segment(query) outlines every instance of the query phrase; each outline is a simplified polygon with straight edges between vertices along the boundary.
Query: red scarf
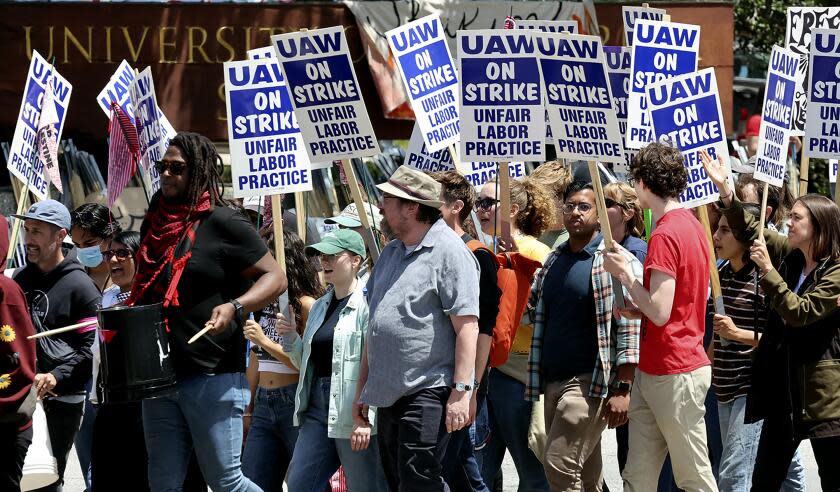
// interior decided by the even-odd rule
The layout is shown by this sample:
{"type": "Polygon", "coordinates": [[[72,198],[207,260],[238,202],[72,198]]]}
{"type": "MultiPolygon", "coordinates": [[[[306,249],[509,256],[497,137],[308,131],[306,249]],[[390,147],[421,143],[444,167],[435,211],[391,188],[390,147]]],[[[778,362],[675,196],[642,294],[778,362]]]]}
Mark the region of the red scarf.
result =
{"type": "Polygon", "coordinates": [[[144,304],[164,303],[164,307],[179,305],[178,301],[177,284],[191,255],[192,245],[195,240],[195,231],[199,222],[210,213],[210,194],[206,191],[199,199],[198,203],[192,208],[183,204],[169,204],[161,196],[150,209],[145,218],[148,223],[148,229],[144,236],[136,257],[137,269],[131,289],[131,294],[126,304],[130,306],[141,300],[144,304]],[[176,250],[184,239],[186,253],[175,259],[176,250]],[[166,267],[171,262],[171,275],[169,279],[160,278],[166,267]]]}

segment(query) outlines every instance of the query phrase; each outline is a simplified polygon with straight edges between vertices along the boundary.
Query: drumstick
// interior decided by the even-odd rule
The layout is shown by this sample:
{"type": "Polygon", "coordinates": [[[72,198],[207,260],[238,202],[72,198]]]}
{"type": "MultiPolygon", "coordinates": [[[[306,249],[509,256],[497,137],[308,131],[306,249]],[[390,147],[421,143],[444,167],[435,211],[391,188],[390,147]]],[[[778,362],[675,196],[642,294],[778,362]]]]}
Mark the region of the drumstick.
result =
{"type": "Polygon", "coordinates": [[[212,324],[208,322],[203,329],[196,333],[193,337],[189,339],[188,344],[191,344],[203,336],[213,328],[213,324],[212,324]]]}
{"type": "Polygon", "coordinates": [[[46,331],[32,335],[28,336],[27,339],[32,339],[50,336],[71,331],[81,328],[97,324],[99,322],[95,319],[87,321],[64,327],[46,331]]]}

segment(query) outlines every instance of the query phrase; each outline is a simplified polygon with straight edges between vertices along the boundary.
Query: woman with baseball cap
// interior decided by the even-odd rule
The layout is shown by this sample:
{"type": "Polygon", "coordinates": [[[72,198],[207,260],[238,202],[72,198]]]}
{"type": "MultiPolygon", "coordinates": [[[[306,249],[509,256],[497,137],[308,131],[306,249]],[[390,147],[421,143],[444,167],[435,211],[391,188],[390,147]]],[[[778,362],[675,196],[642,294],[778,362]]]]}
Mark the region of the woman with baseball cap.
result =
{"type": "Polygon", "coordinates": [[[375,414],[372,408],[367,420],[354,419],[352,405],[357,396],[357,385],[368,324],[368,312],[363,283],[356,277],[366,255],[364,241],[356,231],[340,229],[324,237],[322,241],[306,248],[308,254],[319,255],[325,278],[332,288],[312,306],[302,339],[285,319],[278,321],[277,331],[295,338],[289,357],[300,369],[300,380],[295,398],[295,424],[301,426],[288,476],[289,490],[320,492],[325,488],[330,478],[340,466],[344,467],[348,491],[374,492],[387,490],[376,441],[372,439],[375,414]]]}

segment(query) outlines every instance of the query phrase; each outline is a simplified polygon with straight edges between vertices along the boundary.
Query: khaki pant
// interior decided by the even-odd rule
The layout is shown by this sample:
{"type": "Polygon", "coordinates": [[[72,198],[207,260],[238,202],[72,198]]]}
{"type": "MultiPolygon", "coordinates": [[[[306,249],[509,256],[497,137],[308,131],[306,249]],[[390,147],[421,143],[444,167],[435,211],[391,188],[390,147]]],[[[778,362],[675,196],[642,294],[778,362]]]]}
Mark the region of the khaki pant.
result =
{"type": "Polygon", "coordinates": [[[711,382],[711,366],[706,366],[687,373],[660,376],[650,375],[637,370],[632,392],[629,413],[629,456],[623,476],[625,492],[648,492],[656,490],[659,476],[666,454],[669,452],[676,484],[686,492],[705,491],[718,491],[709,461],[705,423],[705,398],[711,382]]]}
{"type": "Polygon", "coordinates": [[[602,476],[601,435],[607,424],[600,417],[606,400],[588,396],[592,375],[586,374],[562,381],[548,383],[545,392],[545,414],[547,434],[547,440],[544,458],[545,473],[553,492],[570,491],[593,491],[600,492],[602,488],[602,476]]]}

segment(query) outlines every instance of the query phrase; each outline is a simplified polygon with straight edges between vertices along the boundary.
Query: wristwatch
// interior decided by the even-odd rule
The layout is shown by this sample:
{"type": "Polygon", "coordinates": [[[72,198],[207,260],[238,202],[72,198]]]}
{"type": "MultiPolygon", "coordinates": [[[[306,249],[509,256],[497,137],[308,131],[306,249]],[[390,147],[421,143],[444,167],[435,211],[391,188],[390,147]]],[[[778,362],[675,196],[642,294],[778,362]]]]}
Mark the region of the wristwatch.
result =
{"type": "Polygon", "coordinates": [[[632,388],[632,382],[628,380],[620,380],[616,379],[610,386],[610,388],[619,392],[630,392],[632,388]]]}
{"type": "Polygon", "coordinates": [[[233,299],[228,302],[234,306],[235,310],[235,315],[234,313],[235,320],[238,325],[241,325],[245,322],[243,321],[244,315],[244,307],[237,299],[233,299]]]}
{"type": "Polygon", "coordinates": [[[471,391],[473,388],[473,386],[460,382],[455,382],[451,387],[457,391],[462,392],[471,391]]]}

